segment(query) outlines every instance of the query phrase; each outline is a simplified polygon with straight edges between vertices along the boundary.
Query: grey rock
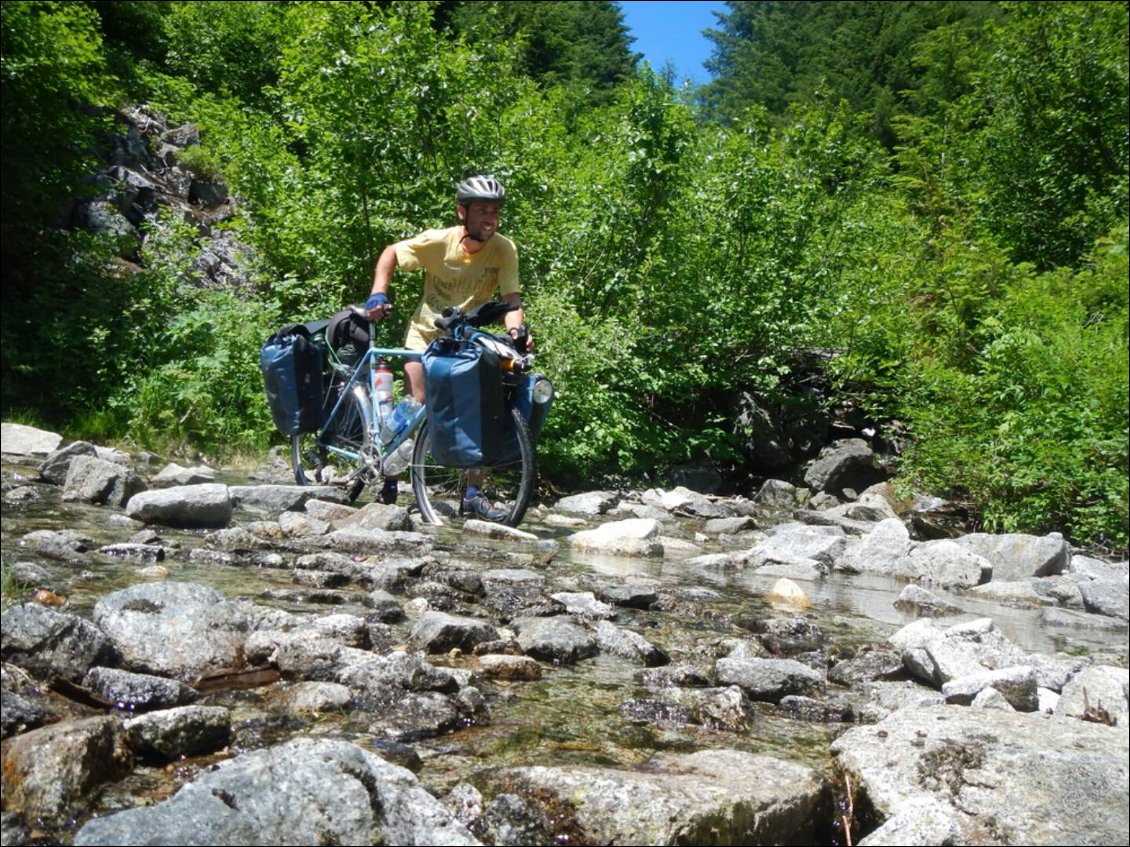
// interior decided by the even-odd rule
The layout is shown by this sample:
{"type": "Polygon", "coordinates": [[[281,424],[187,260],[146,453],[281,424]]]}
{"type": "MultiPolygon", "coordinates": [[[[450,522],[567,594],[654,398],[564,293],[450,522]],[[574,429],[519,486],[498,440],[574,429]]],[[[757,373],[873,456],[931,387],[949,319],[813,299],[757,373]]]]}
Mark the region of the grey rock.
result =
{"type": "Polygon", "coordinates": [[[115,757],[118,746],[117,719],[109,715],[74,721],[69,721],[29,731],[7,741],[4,749],[3,791],[5,808],[19,810],[26,821],[42,820],[57,826],[84,809],[103,784],[116,778],[123,766],[129,766],[128,755],[115,757]]]}
{"type": "Polygon", "coordinates": [[[515,619],[511,624],[517,632],[519,643],[527,654],[537,659],[551,662],[572,663],[597,655],[598,644],[595,638],[571,620],[562,617],[540,618],[527,618],[515,619]]]}
{"type": "Polygon", "coordinates": [[[1041,624],[1054,630],[1107,632],[1114,633],[1126,633],[1128,628],[1127,622],[1114,617],[1055,607],[1048,607],[1040,610],[1040,618],[1041,624]]]}
{"type": "Polygon", "coordinates": [[[104,700],[114,704],[116,708],[132,712],[167,708],[189,704],[199,696],[195,690],[180,681],[151,675],[134,673],[115,668],[103,667],[92,667],[81,682],[83,686],[104,700]]]}
{"type": "Polygon", "coordinates": [[[932,847],[936,845],[949,845],[961,843],[961,834],[952,807],[926,796],[903,801],[880,827],[858,842],[861,847],[932,847]]]}
{"type": "Polygon", "coordinates": [[[595,623],[594,629],[600,648],[606,652],[620,656],[636,663],[651,667],[668,664],[670,659],[666,652],[632,630],[621,628],[606,620],[601,620],[595,623]]]}
{"type": "Polygon", "coordinates": [[[647,769],[636,771],[589,767],[523,767],[502,772],[497,778],[509,790],[543,809],[557,825],[554,830],[574,833],[571,842],[597,844],[812,843],[814,822],[821,818],[826,797],[821,777],[804,765],[732,750],[715,750],[683,755],[661,753],[649,759],[647,769]]]}
{"type": "Polygon", "coordinates": [[[988,560],[993,565],[992,580],[1015,581],[1030,577],[1047,576],[1064,572],[1068,569],[1069,547],[1062,537],[1054,534],[1042,537],[1020,534],[1007,534],[972,533],[954,539],[955,543],[988,560]]]}
{"type": "Polygon", "coordinates": [[[778,707],[782,714],[792,719],[813,723],[845,723],[854,721],[854,713],[851,706],[840,701],[828,702],[814,698],[796,695],[787,695],[779,700],[778,707]]]}
{"type": "Polygon", "coordinates": [[[983,618],[942,629],[929,619],[922,619],[899,630],[890,639],[891,644],[900,650],[905,665],[910,672],[938,688],[953,678],[984,671],[1030,664],[1023,651],[1005,637],[991,619],[983,618]]]}
{"type": "Polygon", "coordinates": [[[797,487],[785,481],[774,479],[768,479],[763,483],[754,497],[754,502],[768,508],[791,510],[803,505],[808,501],[810,493],[807,489],[797,487]]]}
{"type": "Polygon", "coordinates": [[[331,523],[338,521],[355,513],[357,509],[348,505],[315,498],[306,501],[303,507],[305,512],[312,517],[319,520],[331,523]]]}
{"type": "Polygon", "coordinates": [[[970,588],[988,580],[993,569],[987,560],[947,539],[920,543],[914,547],[908,556],[896,565],[895,576],[922,580],[946,588],[970,588]]]}
{"type": "Polygon", "coordinates": [[[756,529],[757,525],[753,518],[746,516],[718,518],[707,520],[703,528],[703,532],[709,535],[730,534],[736,534],[748,530],[756,529]]]}
{"type": "Polygon", "coordinates": [[[227,486],[220,484],[199,484],[143,492],[130,498],[126,505],[127,516],[143,522],[183,528],[218,528],[227,526],[232,517],[233,505],[227,486]]]}
{"type": "Polygon", "coordinates": [[[1119,581],[1107,580],[1082,581],[1079,585],[1085,611],[1108,616],[1124,621],[1130,620],[1130,588],[1125,580],[1119,581]]]}
{"type": "Polygon", "coordinates": [[[127,720],[123,726],[133,749],[139,756],[160,758],[171,760],[211,752],[228,745],[232,732],[230,715],[227,709],[219,706],[187,705],[153,712],[127,720]]]}
{"type": "Polygon", "coordinates": [[[278,522],[280,529],[285,536],[292,538],[301,538],[321,536],[329,532],[331,525],[327,522],[318,519],[306,513],[291,511],[284,511],[279,515],[278,522]]]}
{"type": "Polygon", "coordinates": [[[309,500],[317,499],[344,504],[348,504],[348,498],[345,492],[332,486],[264,485],[253,486],[230,486],[230,496],[234,508],[274,515],[286,511],[301,511],[309,500]]]}
{"type": "Polygon", "coordinates": [[[334,521],[335,529],[349,529],[380,530],[388,532],[399,531],[413,531],[413,525],[406,508],[400,506],[377,503],[370,503],[348,515],[334,521]]]}
{"type": "Polygon", "coordinates": [[[455,616],[436,611],[427,611],[421,616],[413,627],[409,637],[412,643],[430,653],[445,653],[454,648],[470,653],[478,643],[498,639],[498,634],[494,627],[484,621],[474,618],[455,616]]]}
{"type": "Polygon", "coordinates": [[[554,507],[556,511],[591,516],[596,516],[606,513],[619,502],[619,496],[616,492],[606,491],[593,491],[565,497],[558,500],[554,507]]]}
{"type": "Polygon", "coordinates": [[[960,611],[957,606],[928,590],[916,584],[910,584],[903,589],[894,603],[896,609],[922,616],[939,616],[951,614],[960,611]]]}
{"type": "Polygon", "coordinates": [[[502,847],[519,847],[525,845],[554,843],[556,827],[551,819],[517,795],[503,793],[494,797],[470,824],[471,831],[485,843],[502,847]]]}
{"type": "Polygon", "coordinates": [[[39,455],[46,456],[57,449],[62,440],[62,435],[16,423],[4,422],[0,426],[0,449],[4,454],[19,455],[39,455]]]}
{"type": "Polygon", "coordinates": [[[178,679],[188,683],[202,673],[216,669],[238,667],[242,664],[244,643],[248,629],[248,618],[241,604],[225,600],[218,592],[200,585],[168,582],[140,584],[102,597],[94,607],[94,620],[107,635],[122,657],[122,664],[129,669],[178,679]]]}
{"type": "Polygon", "coordinates": [[[614,609],[608,604],[598,600],[592,592],[557,592],[549,596],[555,601],[561,604],[568,614],[587,620],[606,620],[614,616],[614,609]]]}
{"type": "Polygon", "coordinates": [[[489,679],[516,681],[534,681],[542,678],[541,665],[535,660],[526,656],[517,656],[493,654],[479,655],[479,670],[484,678],[489,679]]]}
{"type": "Polygon", "coordinates": [[[757,546],[768,557],[782,555],[795,559],[812,559],[830,565],[843,554],[847,543],[843,532],[829,527],[813,527],[806,524],[792,522],[779,525],[772,530],[772,534],[757,546]]]}
{"type": "Polygon", "coordinates": [[[352,691],[346,686],[338,683],[310,681],[297,683],[281,691],[273,701],[275,706],[291,714],[334,712],[347,710],[352,701],[352,691]]]}
{"type": "Polygon", "coordinates": [[[913,545],[907,527],[897,518],[888,518],[881,521],[855,545],[846,551],[836,566],[840,569],[854,573],[894,574],[900,562],[909,555],[913,545]]]}
{"type": "Polygon", "coordinates": [[[146,484],[135,471],[111,461],[87,455],[79,455],[72,458],[69,464],[64,482],[64,499],[75,499],[118,507],[125,505],[132,497],[146,490],[146,484]]]}
{"type": "Polygon", "coordinates": [[[710,685],[710,678],[697,668],[692,665],[680,663],[637,671],[635,678],[641,684],[650,688],[683,687],[705,687],[710,685]]]}
{"type": "Polygon", "coordinates": [[[655,587],[628,583],[619,585],[604,585],[598,588],[595,593],[599,599],[617,606],[640,609],[649,609],[658,597],[655,587]]]}
{"type": "Polygon", "coordinates": [[[29,730],[57,719],[44,692],[25,671],[13,665],[4,664],[0,673],[0,699],[2,703],[0,710],[1,735],[6,738],[29,730]]]}
{"type": "Polygon", "coordinates": [[[1020,712],[1032,712],[1038,709],[1037,679],[1033,667],[1014,666],[1000,670],[980,672],[951,679],[942,686],[942,693],[948,702],[967,706],[984,690],[991,688],[998,692],[1015,709],[1020,712]]]}
{"type": "Polygon", "coordinates": [[[0,651],[4,660],[37,673],[60,677],[75,682],[80,681],[91,667],[101,664],[111,664],[116,657],[112,642],[99,627],[82,618],[34,604],[17,604],[5,610],[0,621],[0,651]]]}
{"type": "Polygon", "coordinates": [[[811,668],[792,659],[735,658],[727,657],[718,660],[715,664],[715,674],[720,684],[737,685],[753,700],[777,702],[784,696],[792,694],[810,695],[822,693],[825,685],[823,676],[811,668]]]}
{"type": "Polygon", "coordinates": [[[1057,717],[1083,718],[1089,715],[1091,719],[1097,718],[1099,708],[1116,721],[1116,725],[1125,730],[1130,723],[1130,706],[1128,702],[1128,689],[1130,685],[1130,670],[1105,665],[1095,665],[1082,670],[1064,685],[1062,693],[1055,710],[1057,717]]]}
{"type": "Polygon", "coordinates": [[[657,521],[646,519],[628,519],[606,523],[595,529],[582,531],[568,536],[569,543],[576,549],[595,551],[607,555],[622,556],[663,557],[663,544],[658,540],[659,528],[657,521]]]}
{"type": "Polygon", "coordinates": [[[166,801],[88,821],[74,836],[75,845],[117,844],[124,845],[152,843],[153,833],[160,833],[166,842],[184,845],[285,843],[292,844],[402,844],[469,845],[479,843],[440,803],[421,787],[413,774],[345,741],[298,739],[279,747],[247,753],[203,772],[166,801]]]}
{"type": "Polygon", "coordinates": [[[376,553],[418,555],[431,549],[434,543],[431,537],[420,532],[371,530],[347,528],[333,531],[320,539],[327,548],[339,552],[349,552],[367,555],[376,553]]]}
{"type": "Polygon", "coordinates": [[[838,662],[829,669],[828,680],[844,685],[851,685],[883,679],[895,679],[904,676],[904,668],[901,654],[895,651],[881,648],[869,650],[849,659],[838,662]]]}
{"type": "MultiPolygon", "coordinates": [[[[959,834],[952,843],[981,844],[998,843],[1006,832],[1009,842],[1031,844],[1111,844],[1124,842],[1128,825],[1128,738],[1124,730],[1080,722],[1063,723],[1034,715],[995,710],[945,706],[898,710],[875,725],[852,728],[831,745],[837,763],[882,820],[905,819],[908,802],[933,801],[949,812],[959,834]]],[[[908,831],[905,843],[945,843],[924,840],[923,835],[908,831]]]]}
{"type": "Polygon", "coordinates": [[[95,445],[82,441],[76,441],[50,453],[39,467],[39,473],[41,478],[56,485],[61,485],[65,483],[72,460],[79,456],[97,456],[95,445]]]}
{"type": "Polygon", "coordinates": [[[209,468],[201,466],[190,468],[186,468],[174,463],[168,463],[160,472],[150,479],[150,488],[159,489],[185,485],[206,484],[215,483],[215,471],[209,468]]]}
{"type": "Polygon", "coordinates": [[[805,472],[804,480],[806,485],[813,490],[840,495],[846,487],[861,491],[876,483],[883,481],[887,476],[869,445],[861,439],[844,439],[825,447],[805,472]]]}

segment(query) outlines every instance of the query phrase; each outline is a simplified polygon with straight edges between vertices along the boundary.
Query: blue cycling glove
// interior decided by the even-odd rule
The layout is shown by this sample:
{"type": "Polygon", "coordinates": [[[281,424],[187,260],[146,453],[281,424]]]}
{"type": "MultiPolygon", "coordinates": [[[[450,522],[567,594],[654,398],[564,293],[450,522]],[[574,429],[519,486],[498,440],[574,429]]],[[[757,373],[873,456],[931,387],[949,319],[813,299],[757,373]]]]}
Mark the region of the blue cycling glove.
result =
{"type": "Polygon", "coordinates": [[[365,303],[365,308],[368,312],[381,306],[387,305],[391,302],[386,294],[382,292],[378,292],[371,295],[365,303]]]}

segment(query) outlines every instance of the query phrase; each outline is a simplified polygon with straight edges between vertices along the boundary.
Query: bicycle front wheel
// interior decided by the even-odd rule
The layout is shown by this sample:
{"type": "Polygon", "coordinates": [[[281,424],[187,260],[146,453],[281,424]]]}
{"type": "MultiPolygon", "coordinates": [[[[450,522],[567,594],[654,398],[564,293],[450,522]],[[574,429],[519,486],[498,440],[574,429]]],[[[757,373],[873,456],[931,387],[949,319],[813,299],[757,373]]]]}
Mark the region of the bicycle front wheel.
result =
{"type": "MultiPolygon", "coordinates": [[[[459,514],[463,495],[468,483],[469,469],[446,467],[438,464],[432,455],[429,425],[425,422],[421,427],[416,439],[412,463],[412,485],[417,504],[426,523],[439,525],[459,514]]],[[[484,478],[480,485],[494,506],[506,513],[500,522],[510,526],[517,526],[523,518],[533,494],[536,475],[536,462],[532,439],[526,421],[517,409],[511,410],[517,445],[514,459],[483,470],[484,478]]]]}
{"type": "Polygon", "coordinates": [[[351,502],[373,478],[373,472],[366,457],[367,431],[364,401],[358,392],[347,396],[337,415],[320,439],[311,434],[291,436],[291,459],[297,485],[336,485],[344,488],[351,502]],[[357,458],[343,456],[328,449],[328,445],[347,451],[357,458]]]}

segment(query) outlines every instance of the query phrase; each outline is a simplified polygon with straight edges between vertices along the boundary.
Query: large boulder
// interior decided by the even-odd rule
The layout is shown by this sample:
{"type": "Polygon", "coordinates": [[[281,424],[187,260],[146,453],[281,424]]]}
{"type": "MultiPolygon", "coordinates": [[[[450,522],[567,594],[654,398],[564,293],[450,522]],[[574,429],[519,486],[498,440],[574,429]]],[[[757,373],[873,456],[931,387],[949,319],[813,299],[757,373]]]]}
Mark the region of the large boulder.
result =
{"type": "Polygon", "coordinates": [[[182,528],[219,528],[228,526],[233,513],[233,501],[226,484],[197,484],[143,492],[130,498],[126,506],[127,516],[143,522],[182,528]]]}
{"type": "Polygon", "coordinates": [[[888,475],[879,462],[871,447],[862,439],[844,439],[825,447],[805,472],[804,482],[812,490],[840,496],[846,488],[861,492],[874,484],[884,481],[888,475]]]}
{"type": "Polygon", "coordinates": [[[1124,844],[1130,821],[1130,771],[1126,728],[1075,721],[1055,720],[1043,715],[957,706],[900,709],[878,723],[849,730],[831,745],[837,763],[883,824],[861,844],[1124,844]],[[908,810],[921,811],[924,804],[934,811],[920,816],[917,827],[908,810]]]}
{"type": "Polygon", "coordinates": [[[79,455],[72,458],[68,465],[64,484],[64,498],[81,500],[101,504],[120,507],[140,492],[144,492],[147,485],[133,469],[110,460],[88,455],[79,455]]]}
{"type": "Polygon", "coordinates": [[[732,750],[712,750],[683,755],[660,753],[649,758],[647,767],[636,770],[590,767],[521,767],[502,772],[495,776],[499,789],[522,797],[554,822],[554,831],[568,837],[569,844],[814,844],[816,822],[829,815],[827,786],[813,770],[794,762],[732,750]]]}
{"type": "Polygon", "coordinates": [[[156,832],[164,843],[184,845],[246,844],[397,844],[472,845],[480,843],[420,784],[411,772],[345,741],[302,739],[274,748],[251,752],[204,770],[167,801],[90,820],[74,836],[75,845],[128,845],[152,843],[156,832]]]}
{"type": "Polygon", "coordinates": [[[94,620],[110,639],[122,657],[122,664],[130,670],[172,677],[188,683],[206,671],[237,667],[242,664],[249,619],[243,604],[226,600],[219,592],[201,585],[186,583],[144,583],[104,596],[94,606],[94,620]]]}
{"type": "Polygon", "coordinates": [[[97,665],[111,663],[115,657],[112,643],[98,627],[82,618],[34,604],[17,604],[6,609],[0,619],[0,628],[3,660],[44,675],[59,677],[78,683],[90,669],[97,665]]]}
{"type": "Polygon", "coordinates": [[[57,449],[62,440],[61,435],[16,423],[3,422],[0,426],[0,449],[4,454],[17,455],[31,455],[46,456],[57,449]]]}

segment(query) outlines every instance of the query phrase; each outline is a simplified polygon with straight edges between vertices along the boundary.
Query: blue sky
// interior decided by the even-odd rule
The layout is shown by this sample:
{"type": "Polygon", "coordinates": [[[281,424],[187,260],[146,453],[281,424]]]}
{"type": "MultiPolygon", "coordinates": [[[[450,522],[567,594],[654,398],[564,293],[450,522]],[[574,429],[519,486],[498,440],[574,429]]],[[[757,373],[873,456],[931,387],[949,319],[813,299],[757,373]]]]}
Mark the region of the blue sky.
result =
{"type": "Polygon", "coordinates": [[[719,28],[714,12],[728,12],[724,2],[680,2],[676,0],[621,0],[619,4],[630,36],[636,39],[630,46],[631,51],[642,53],[654,69],[660,72],[669,61],[675,66],[677,84],[689,76],[696,85],[710,81],[710,74],[701,66],[710,56],[714,44],[701,34],[705,28],[719,28]]]}

